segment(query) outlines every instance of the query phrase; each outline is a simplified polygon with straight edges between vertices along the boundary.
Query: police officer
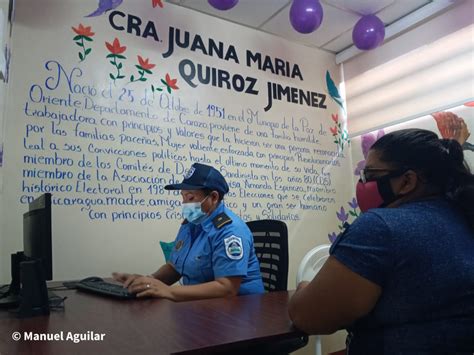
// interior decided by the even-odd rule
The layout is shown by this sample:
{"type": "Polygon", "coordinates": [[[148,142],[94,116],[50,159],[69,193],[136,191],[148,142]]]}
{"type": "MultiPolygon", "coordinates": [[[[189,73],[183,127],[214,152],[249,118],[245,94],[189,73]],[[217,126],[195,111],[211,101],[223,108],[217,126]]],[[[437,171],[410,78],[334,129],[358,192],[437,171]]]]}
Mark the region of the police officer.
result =
{"type": "Polygon", "coordinates": [[[258,260],[255,253],[252,234],[245,223],[240,218],[227,208],[222,200],[230,188],[221,173],[211,166],[198,163],[194,163],[181,183],[164,186],[168,190],[180,190],[183,199],[182,210],[184,219],[175,241],[175,245],[168,262],[152,275],[144,276],[134,274],[114,273],[113,277],[139,297],[150,296],[179,301],[223,297],[238,295],[264,293],[258,260]],[[170,287],[182,277],[182,285],[170,287]]]}

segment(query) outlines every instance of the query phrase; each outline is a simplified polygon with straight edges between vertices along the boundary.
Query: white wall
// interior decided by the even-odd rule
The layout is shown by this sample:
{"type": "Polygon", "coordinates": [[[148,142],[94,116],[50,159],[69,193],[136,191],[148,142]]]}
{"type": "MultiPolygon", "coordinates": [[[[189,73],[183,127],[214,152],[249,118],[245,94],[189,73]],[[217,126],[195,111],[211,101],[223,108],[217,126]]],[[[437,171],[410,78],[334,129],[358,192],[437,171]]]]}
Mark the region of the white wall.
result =
{"type": "MultiPolygon", "coordinates": [[[[206,158],[226,175],[236,195],[226,198],[236,212],[248,219],[269,218],[268,213],[299,216],[297,220],[288,220],[290,247],[289,287],[294,288],[296,269],[304,254],[315,245],[327,242],[327,234],[337,229],[336,211],[351,198],[353,188],[342,183],[350,167],[350,157],[330,158],[319,155],[322,150],[335,153],[338,149],[329,130],[334,124],[331,115],[339,112],[338,106],[328,96],[325,109],[274,100],[272,109],[267,112],[263,110],[267,102],[267,81],[322,93],[326,92],[326,70],[330,71],[335,81],[339,82],[339,68],[335,65],[334,56],[167,3],[164,9],[153,9],[149,0],[123,2],[118,10],[141,17],[145,24],[150,20],[155,22],[161,42],[112,29],[107,15],[91,18],[83,17],[97,7],[97,0],[66,2],[59,0],[47,0],[36,2],[17,0],[16,17],[13,34],[11,85],[7,109],[4,203],[8,206],[1,260],[3,268],[0,278],[7,283],[9,276],[8,255],[21,248],[21,215],[27,208],[23,195],[33,196],[41,194],[24,191],[22,183],[38,186],[43,182],[58,186],[72,185],[74,190],[82,168],[77,167],[83,154],[95,164],[97,157],[112,167],[86,168],[93,175],[89,185],[97,187],[96,170],[109,177],[106,187],[125,186],[125,192],[118,197],[128,197],[127,188],[132,185],[144,188],[136,197],[180,201],[179,197],[160,190],[153,197],[147,190],[148,185],[121,183],[112,180],[112,170],[116,168],[117,156],[88,152],[89,143],[102,148],[110,147],[143,150],[148,155],[140,161],[154,168],[153,173],[142,171],[129,172],[140,177],[155,176],[167,180],[159,182],[160,187],[172,179],[181,180],[183,172],[177,172],[175,158],[151,159],[152,153],[161,151],[168,143],[147,146],[128,142],[119,144],[120,133],[160,140],[160,134],[148,134],[128,128],[122,131],[122,123],[131,121],[159,126],[167,134],[169,128],[173,132],[171,142],[185,145],[173,152],[187,159],[182,165],[187,168],[191,165],[190,156],[206,158]],[[179,122],[177,110],[161,107],[160,98],[173,100],[190,109],[186,117],[209,125],[218,121],[241,130],[238,138],[258,141],[261,148],[251,148],[255,157],[244,157],[227,153],[220,154],[191,148],[196,139],[178,136],[174,129],[187,125],[179,122]],[[267,203],[280,202],[275,198],[252,198],[240,196],[241,190],[256,193],[263,189],[244,185],[258,181],[237,176],[237,172],[250,174],[250,169],[226,162],[230,157],[249,166],[253,162],[270,163],[269,153],[277,142],[284,147],[281,154],[293,158],[298,154],[289,151],[289,145],[309,150],[302,156],[334,162],[338,164],[288,162],[286,172],[280,159],[272,158],[280,169],[273,177],[269,168],[253,168],[259,181],[280,179],[286,187],[309,187],[327,183],[328,191],[317,193],[288,192],[281,202],[283,207],[268,207],[267,203]],[[251,95],[203,84],[194,89],[179,75],[179,64],[183,59],[256,78],[259,95],[251,95]],[[234,45],[240,59],[239,63],[205,55],[199,50],[177,49],[171,58],[162,57],[168,48],[168,35],[170,26],[190,31],[191,35],[200,34],[205,42],[210,38],[234,45]],[[40,87],[45,96],[78,100],[78,113],[96,119],[99,125],[81,125],[83,131],[111,134],[117,139],[113,142],[76,134],[76,122],[65,120],[54,125],[67,135],[52,133],[53,119],[37,114],[43,111],[72,114],[74,107],[55,104],[51,101],[38,102],[40,87]],[[53,84],[58,75],[57,67],[45,65],[51,60],[59,62],[75,84],[96,88],[95,104],[113,108],[116,101],[123,108],[143,111],[148,106],[154,119],[121,115],[111,111],[100,113],[85,105],[91,99],[87,93],[70,92],[64,72],[59,87],[50,90],[46,82],[53,84]],[[304,80],[286,77],[246,65],[245,55],[247,48],[300,65],[304,80]],[[54,165],[25,162],[25,155],[52,156],[55,152],[74,161],[73,166],[60,166],[61,170],[71,171],[75,177],[68,179],[45,179],[38,177],[24,177],[23,169],[55,169],[54,165]],[[127,77],[114,85],[108,77],[114,69],[106,57],[108,53],[105,42],[112,42],[116,36],[126,48],[123,71],[127,77]],[[80,23],[91,27],[95,34],[88,46],[92,51],[85,61],[80,62],[78,56],[81,49],[75,42],[71,26],[77,27],[80,23]],[[150,105],[139,102],[147,90],[150,99],[150,82],[159,83],[166,73],[177,79],[179,90],[158,94],[150,105]],[[146,82],[127,83],[132,73],[136,76],[137,54],[157,65],[146,82]],[[225,108],[227,113],[248,117],[248,108],[258,113],[259,120],[241,122],[226,114],[225,118],[207,115],[208,104],[225,108]],[[305,201],[305,205],[320,206],[326,210],[300,209],[299,204],[306,194],[334,200],[327,202],[305,201]],[[303,118],[309,124],[307,132],[297,131],[290,125],[293,117],[300,126],[303,118]],[[321,175],[320,181],[288,181],[293,175],[315,177],[321,175]],[[137,99],[132,103],[119,98],[125,90],[132,90],[137,99]],[[278,124],[274,132],[281,135],[285,132],[290,139],[273,138],[268,123],[278,124]],[[38,149],[25,148],[24,138],[30,143],[48,142],[38,149]],[[118,126],[104,127],[99,124],[104,117],[118,126]],[[35,125],[38,131],[26,137],[27,125],[35,125]],[[294,135],[315,138],[317,142],[295,140],[294,135]],[[67,143],[80,147],[82,152],[65,150],[67,143]],[[156,170],[163,164],[171,171],[163,172],[156,170]],[[194,113],[195,104],[200,104],[202,113],[194,113]],[[165,121],[168,114],[175,118],[175,122],[165,121]],[[322,179],[322,169],[332,181],[322,179]],[[243,133],[248,124],[254,133],[243,133]],[[114,97],[103,96],[111,88],[114,97]],[[303,168],[314,168],[314,172],[304,173],[303,168]],[[252,207],[251,202],[259,202],[263,207],[252,207]],[[256,137],[256,130],[269,135],[256,137]],[[52,150],[50,143],[57,143],[58,150],[52,150]],[[290,126],[283,128],[284,120],[290,126]]],[[[148,274],[164,262],[158,241],[173,241],[180,222],[180,206],[132,206],[112,205],[86,206],[79,199],[106,198],[106,192],[53,192],[53,246],[54,274],[56,279],[79,278],[93,274],[108,275],[115,270],[126,270],[148,274]],[[160,212],[163,218],[141,221],[133,219],[111,221],[111,214],[121,212],[160,212]],[[92,218],[91,210],[105,214],[98,219],[92,218]],[[74,200],[73,205],[58,205],[66,200],[74,200]],[[167,218],[167,208],[176,214],[167,218]]],[[[186,126],[188,130],[205,135],[200,143],[209,144],[209,129],[186,126]]],[[[232,141],[233,148],[245,149],[247,144],[234,142],[234,135],[215,129],[217,136],[227,135],[232,141]]],[[[221,141],[213,143],[218,149],[228,146],[221,141]]],[[[280,192],[273,185],[267,191],[276,195],[280,192]]],[[[340,113],[339,119],[344,129],[344,117],[340,113]]],[[[122,25],[127,20],[117,17],[122,25]]],[[[126,159],[129,164],[137,159],[126,159]]]]}
{"type": "Polygon", "coordinates": [[[468,0],[458,2],[446,12],[374,50],[362,54],[344,63],[343,65],[348,107],[348,125],[351,135],[355,135],[394,123],[406,120],[466,101],[474,97],[474,1],[468,0]]]}
{"type": "MultiPolygon", "coordinates": [[[[0,15],[3,17],[0,21],[0,54],[3,58],[5,45],[9,42],[9,38],[8,11],[9,0],[0,0],[0,15]]],[[[4,136],[4,120],[5,104],[5,100],[7,89],[7,84],[2,80],[0,80],[0,150],[4,149],[3,148],[4,136]]],[[[0,250],[4,250],[4,236],[3,232],[4,228],[4,224],[3,195],[3,168],[0,163],[0,250]]],[[[2,274],[1,270],[3,265],[4,264],[0,263],[0,274],[2,274]]]]}

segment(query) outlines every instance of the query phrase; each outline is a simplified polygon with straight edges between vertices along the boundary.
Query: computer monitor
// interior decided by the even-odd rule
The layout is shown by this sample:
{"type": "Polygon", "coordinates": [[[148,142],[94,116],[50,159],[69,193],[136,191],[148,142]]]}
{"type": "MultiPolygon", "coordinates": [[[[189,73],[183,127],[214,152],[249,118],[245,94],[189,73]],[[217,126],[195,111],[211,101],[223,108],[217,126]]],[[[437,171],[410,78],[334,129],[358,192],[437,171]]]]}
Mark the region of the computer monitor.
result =
{"type": "Polygon", "coordinates": [[[53,276],[52,267],[52,234],[51,197],[51,193],[45,193],[29,203],[29,211],[23,214],[23,249],[25,260],[40,260],[42,264],[45,277],[46,280],[52,280],[53,276]]]}
{"type": "Polygon", "coordinates": [[[2,291],[0,297],[0,308],[7,307],[14,307],[19,306],[19,316],[28,316],[44,314],[49,314],[48,295],[46,287],[46,280],[52,280],[52,243],[51,208],[51,193],[45,193],[29,203],[29,211],[23,214],[23,245],[24,251],[20,251],[11,255],[11,270],[12,280],[9,286],[8,291],[4,292],[2,287],[2,291]]]}

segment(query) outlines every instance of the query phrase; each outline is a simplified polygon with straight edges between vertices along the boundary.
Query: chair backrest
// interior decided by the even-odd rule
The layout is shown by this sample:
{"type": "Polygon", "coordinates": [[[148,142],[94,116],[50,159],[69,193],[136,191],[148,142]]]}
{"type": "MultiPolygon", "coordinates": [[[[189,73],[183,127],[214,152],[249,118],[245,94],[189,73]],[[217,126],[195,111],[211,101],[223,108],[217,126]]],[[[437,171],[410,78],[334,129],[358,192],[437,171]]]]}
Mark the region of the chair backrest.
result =
{"type": "Polygon", "coordinates": [[[316,275],[329,257],[329,252],[331,245],[327,244],[323,244],[316,247],[312,249],[305,255],[300,264],[298,269],[296,281],[296,287],[302,281],[311,281],[316,275]]]}
{"type": "Polygon", "coordinates": [[[265,290],[269,292],[274,291],[280,291],[287,290],[288,270],[288,229],[284,222],[276,220],[259,220],[246,222],[253,235],[255,249],[260,265],[260,269],[265,290]]]}

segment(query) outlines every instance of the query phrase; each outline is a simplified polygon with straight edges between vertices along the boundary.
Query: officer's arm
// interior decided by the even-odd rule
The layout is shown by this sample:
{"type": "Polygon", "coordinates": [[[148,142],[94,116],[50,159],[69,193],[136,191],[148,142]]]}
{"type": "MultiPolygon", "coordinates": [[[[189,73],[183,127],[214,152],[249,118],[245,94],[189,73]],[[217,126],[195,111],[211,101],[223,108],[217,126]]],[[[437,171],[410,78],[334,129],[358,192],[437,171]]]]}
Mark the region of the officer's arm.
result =
{"type": "Polygon", "coordinates": [[[161,281],[167,285],[171,285],[175,283],[179,280],[181,276],[170,263],[167,263],[162,266],[155,272],[150,276],[152,276],[156,279],[160,280],[161,281]]]}
{"type": "Polygon", "coordinates": [[[237,276],[233,277],[226,277],[218,278],[213,281],[195,285],[188,285],[171,287],[170,290],[172,300],[180,302],[181,301],[186,301],[213,298],[219,298],[235,296],[237,295],[240,288],[242,277],[237,276]]]}

